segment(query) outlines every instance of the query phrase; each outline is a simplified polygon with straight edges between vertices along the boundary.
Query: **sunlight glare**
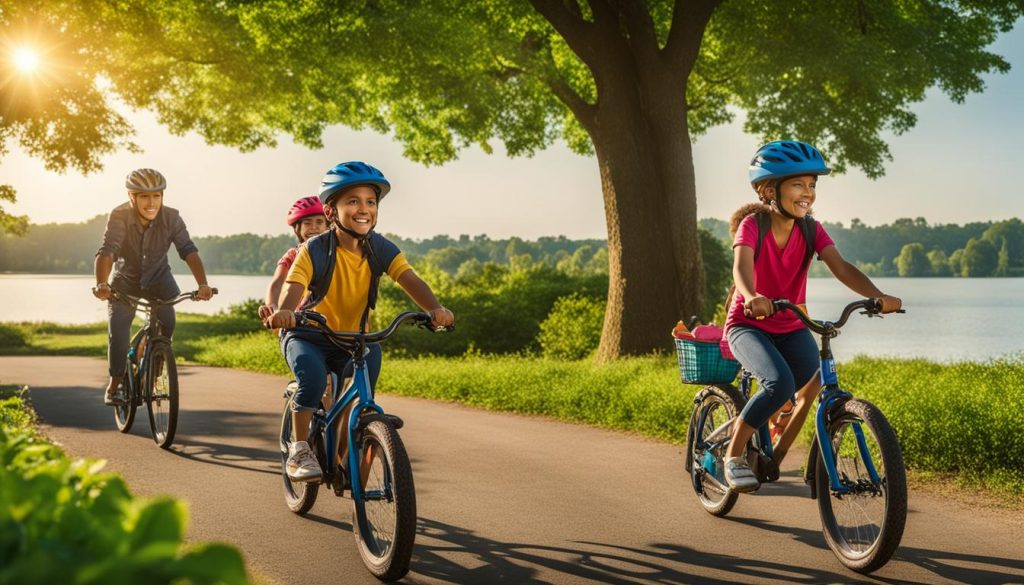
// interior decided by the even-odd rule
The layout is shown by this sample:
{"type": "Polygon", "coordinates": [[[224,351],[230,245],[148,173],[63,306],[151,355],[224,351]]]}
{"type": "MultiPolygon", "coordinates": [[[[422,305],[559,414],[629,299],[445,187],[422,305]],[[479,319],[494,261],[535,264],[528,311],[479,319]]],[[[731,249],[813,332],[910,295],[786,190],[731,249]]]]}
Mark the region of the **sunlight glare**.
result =
{"type": "Polygon", "coordinates": [[[16,66],[20,71],[27,73],[32,73],[39,67],[39,56],[32,48],[22,47],[15,51],[13,59],[16,66]]]}

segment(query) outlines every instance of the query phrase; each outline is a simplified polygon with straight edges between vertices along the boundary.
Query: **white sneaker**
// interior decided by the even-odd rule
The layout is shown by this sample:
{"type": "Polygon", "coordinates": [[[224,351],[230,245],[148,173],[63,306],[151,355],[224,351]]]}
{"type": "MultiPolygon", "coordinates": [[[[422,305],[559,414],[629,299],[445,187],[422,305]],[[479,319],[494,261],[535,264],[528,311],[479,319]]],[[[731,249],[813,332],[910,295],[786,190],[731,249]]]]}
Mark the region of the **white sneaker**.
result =
{"type": "Polygon", "coordinates": [[[760,483],[751,469],[747,460],[745,457],[734,457],[725,460],[725,478],[731,490],[735,492],[745,493],[753,491],[759,487],[760,483]]]}
{"type": "Polygon", "coordinates": [[[289,447],[289,456],[286,465],[286,471],[288,476],[292,481],[301,482],[307,482],[316,481],[320,479],[322,475],[322,471],[315,457],[306,441],[297,441],[291,443],[289,447]]]}

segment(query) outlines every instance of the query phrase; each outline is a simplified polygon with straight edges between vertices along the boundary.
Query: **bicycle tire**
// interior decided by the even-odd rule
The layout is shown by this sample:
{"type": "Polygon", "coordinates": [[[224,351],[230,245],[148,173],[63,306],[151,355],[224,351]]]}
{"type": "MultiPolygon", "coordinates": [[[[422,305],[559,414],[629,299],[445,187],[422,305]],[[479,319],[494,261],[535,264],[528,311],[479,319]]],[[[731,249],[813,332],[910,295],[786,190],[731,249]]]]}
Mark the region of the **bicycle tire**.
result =
{"type": "Polygon", "coordinates": [[[279,448],[281,456],[281,472],[286,505],[294,513],[298,515],[304,515],[312,508],[316,501],[319,489],[319,482],[292,482],[287,474],[287,461],[289,454],[289,444],[293,441],[291,399],[285,401],[279,437],[279,448]]]}
{"type": "Polygon", "coordinates": [[[160,448],[167,449],[172,445],[176,430],[179,407],[179,391],[175,359],[171,345],[165,342],[153,342],[149,352],[148,381],[146,386],[145,397],[153,439],[160,448]]]}
{"type": "Polygon", "coordinates": [[[414,545],[417,517],[414,485],[411,465],[402,440],[391,423],[375,419],[367,425],[358,438],[360,462],[369,448],[375,445],[367,482],[363,487],[364,499],[360,501],[353,497],[353,531],[359,553],[367,569],[376,577],[384,581],[398,580],[407,574],[414,545]],[[394,530],[388,534],[385,524],[390,521],[394,530]]]}
{"type": "Polygon", "coordinates": [[[138,394],[134,378],[134,369],[137,367],[129,361],[122,379],[122,386],[125,399],[123,403],[118,405],[113,406],[115,424],[120,433],[128,433],[133,424],[139,402],[137,394],[138,394]]]}
{"type": "Polygon", "coordinates": [[[745,402],[733,386],[706,386],[700,391],[695,399],[695,405],[687,435],[687,465],[690,483],[702,507],[709,513],[718,517],[725,517],[735,505],[739,494],[729,489],[724,477],[724,446],[711,453],[701,450],[695,436],[697,422],[704,415],[706,422],[702,432],[702,438],[706,439],[715,428],[738,415],[745,402]],[[705,463],[706,455],[711,455],[712,461],[705,463]],[[715,469],[712,473],[708,468],[709,465],[715,469]],[[723,410],[722,414],[716,414],[719,409],[723,410]]]}
{"type": "Polygon", "coordinates": [[[837,469],[846,484],[859,483],[864,489],[860,493],[846,494],[840,497],[832,494],[825,465],[821,455],[817,457],[815,477],[819,508],[825,540],[842,564],[852,570],[861,573],[870,573],[886,565],[899,546],[905,526],[907,511],[907,494],[905,470],[901,451],[896,434],[880,410],[869,402],[854,398],[832,409],[829,441],[818,442],[831,446],[833,454],[837,453],[837,469]],[[881,481],[881,489],[873,488],[870,476],[864,469],[853,428],[854,423],[866,429],[865,442],[881,481]],[[852,511],[858,522],[850,527],[842,526],[836,511],[852,511]],[[879,511],[880,518],[877,526],[864,524],[864,518],[870,518],[872,510],[879,511]],[[884,501],[880,507],[878,497],[883,497],[884,501]],[[870,540],[865,542],[865,534],[870,540]]]}

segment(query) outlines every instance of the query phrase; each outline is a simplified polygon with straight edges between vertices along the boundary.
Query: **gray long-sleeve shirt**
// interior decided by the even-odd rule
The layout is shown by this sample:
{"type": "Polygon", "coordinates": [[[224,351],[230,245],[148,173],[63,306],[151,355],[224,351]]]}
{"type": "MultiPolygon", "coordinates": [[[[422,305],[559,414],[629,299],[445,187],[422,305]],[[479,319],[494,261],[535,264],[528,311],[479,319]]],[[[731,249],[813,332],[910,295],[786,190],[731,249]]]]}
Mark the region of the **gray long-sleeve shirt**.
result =
{"type": "Polygon", "coordinates": [[[167,254],[172,243],[183,260],[198,249],[191,239],[184,222],[176,209],[164,206],[154,220],[147,226],[143,226],[138,215],[128,202],[113,209],[107,221],[102,244],[96,255],[111,255],[117,263],[113,286],[119,290],[132,291],[136,294],[148,292],[160,298],[168,298],[179,293],[171,273],[167,254]]]}

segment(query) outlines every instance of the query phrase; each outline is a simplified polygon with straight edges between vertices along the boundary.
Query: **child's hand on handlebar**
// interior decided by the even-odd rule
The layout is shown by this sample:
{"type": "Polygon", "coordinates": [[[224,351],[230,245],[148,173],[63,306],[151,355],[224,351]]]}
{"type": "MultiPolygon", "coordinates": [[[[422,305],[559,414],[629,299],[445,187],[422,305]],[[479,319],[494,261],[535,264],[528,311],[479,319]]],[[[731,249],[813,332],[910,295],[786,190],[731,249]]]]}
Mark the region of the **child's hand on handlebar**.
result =
{"type": "Polygon", "coordinates": [[[285,309],[279,309],[263,320],[265,326],[270,329],[285,328],[294,328],[296,324],[295,314],[293,311],[285,309]]]}
{"type": "Polygon", "coordinates": [[[258,315],[261,321],[265,321],[272,316],[276,309],[275,307],[271,305],[261,304],[258,310],[258,315]]]}
{"type": "Polygon", "coordinates": [[[881,295],[878,299],[881,309],[881,313],[892,313],[901,309],[902,305],[901,299],[897,297],[886,295],[881,295]]]}
{"type": "Polygon", "coordinates": [[[744,313],[746,317],[760,320],[773,314],[773,306],[771,300],[765,296],[758,295],[749,300],[744,303],[744,313]]]}
{"type": "Polygon", "coordinates": [[[436,328],[441,327],[451,327],[454,323],[454,314],[448,309],[442,306],[429,312],[432,319],[431,325],[436,328]]]}

